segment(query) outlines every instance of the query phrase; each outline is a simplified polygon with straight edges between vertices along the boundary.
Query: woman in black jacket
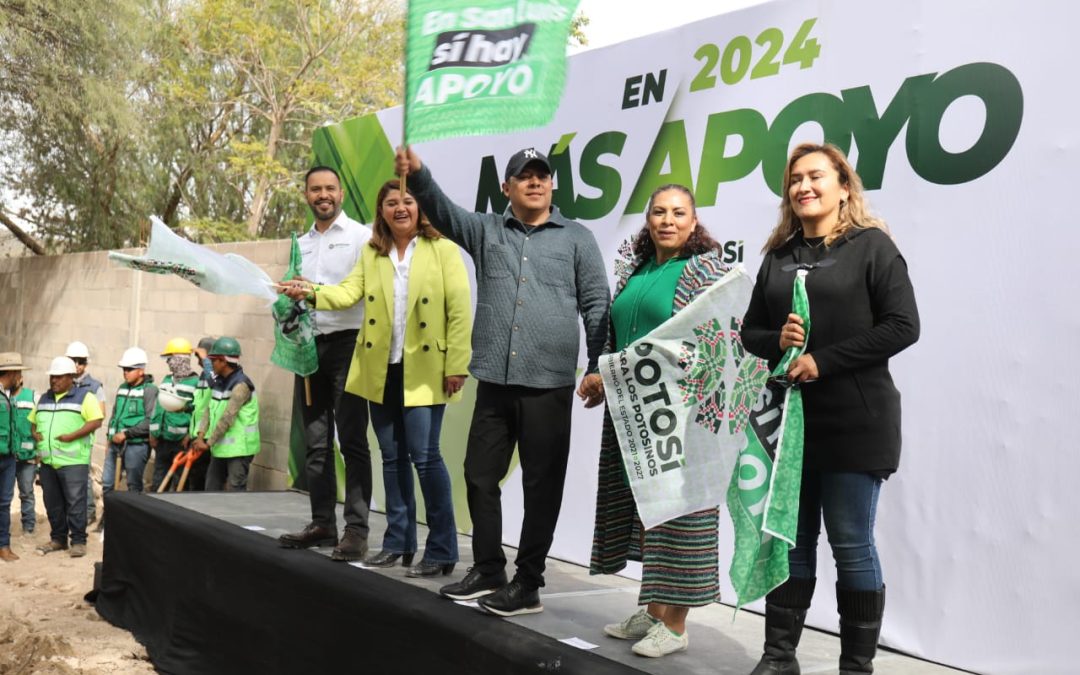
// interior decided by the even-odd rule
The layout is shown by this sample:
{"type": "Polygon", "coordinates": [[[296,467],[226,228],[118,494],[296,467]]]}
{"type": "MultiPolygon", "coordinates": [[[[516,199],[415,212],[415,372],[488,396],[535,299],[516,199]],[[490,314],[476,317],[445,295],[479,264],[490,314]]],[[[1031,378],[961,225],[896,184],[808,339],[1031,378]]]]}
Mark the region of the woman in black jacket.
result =
{"type": "Polygon", "coordinates": [[[790,552],[790,579],[766,596],[766,652],[751,675],[799,673],[795,652],[815,585],[817,542],[823,517],[837,568],[837,603],[840,616],[840,673],[871,673],[884,607],[884,583],[872,532],[881,482],[897,469],[901,443],[900,395],[890,378],[888,359],[919,339],[918,313],[905,262],[882,222],[869,215],[863,200],[861,182],[841,150],[831,145],[802,144],[794,149],[786,165],[780,220],[764,247],[765,254],[741,332],[746,349],[776,365],[788,347],[807,345],[803,354],[789,365],[788,380],[802,387],[805,423],[804,462],[796,545],[790,552]],[[809,270],[806,282],[812,329],[807,339],[800,317],[790,312],[794,277],[799,266],[809,270]]]}

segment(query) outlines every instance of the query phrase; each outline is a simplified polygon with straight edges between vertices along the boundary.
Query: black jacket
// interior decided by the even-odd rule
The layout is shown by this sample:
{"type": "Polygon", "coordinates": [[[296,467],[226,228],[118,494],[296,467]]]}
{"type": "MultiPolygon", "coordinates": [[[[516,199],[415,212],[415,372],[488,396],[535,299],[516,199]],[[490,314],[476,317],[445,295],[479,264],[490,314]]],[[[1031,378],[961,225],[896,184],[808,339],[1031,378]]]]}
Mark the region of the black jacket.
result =
{"type": "Polygon", "coordinates": [[[828,247],[810,248],[799,234],[764,257],[742,329],[742,340],[749,351],[768,360],[772,368],[780,361],[779,332],[790,310],[795,271],[781,269],[794,263],[815,263],[831,257],[836,262],[830,266],[813,268],[806,277],[811,324],[806,353],[813,355],[819,371],[819,380],[802,386],[805,420],[804,464],[808,467],[834,471],[865,471],[888,475],[898,468],[901,445],[901,399],[889,373],[888,359],[915,342],[919,335],[919,316],[906,263],[890,237],[881,229],[854,230],[828,247]]]}

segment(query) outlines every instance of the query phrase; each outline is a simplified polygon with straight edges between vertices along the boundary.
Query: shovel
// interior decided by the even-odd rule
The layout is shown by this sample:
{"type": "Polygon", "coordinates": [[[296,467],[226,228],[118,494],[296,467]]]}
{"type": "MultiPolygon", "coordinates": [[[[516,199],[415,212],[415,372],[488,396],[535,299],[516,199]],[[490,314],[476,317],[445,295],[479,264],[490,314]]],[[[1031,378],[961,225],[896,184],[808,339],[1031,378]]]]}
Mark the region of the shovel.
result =
{"type": "Polygon", "coordinates": [[[185,466],[181,475],[177,488],[177,492],[183,491],[190,470],[194,462],[200,458],[204,451],[199,451],[189,450],[186,455],[185,466]]]}
{"type": "Polygon", "coordinates": [[[115,470],[113,490],[119,490],[122,483],[121,478],[123,474],[123,469],[124,459],[126,452],[126,439],[125,442],[120,445],[117,455],[116,472],[115,470]]]}
{"type": "Polygon", "coordinates": [[[158,487],[157,492],[161,493],[165,491],[172,478],[176,471],[185,462],[188,452],[182,451],[177,453],[169,470],[158,487]]]}

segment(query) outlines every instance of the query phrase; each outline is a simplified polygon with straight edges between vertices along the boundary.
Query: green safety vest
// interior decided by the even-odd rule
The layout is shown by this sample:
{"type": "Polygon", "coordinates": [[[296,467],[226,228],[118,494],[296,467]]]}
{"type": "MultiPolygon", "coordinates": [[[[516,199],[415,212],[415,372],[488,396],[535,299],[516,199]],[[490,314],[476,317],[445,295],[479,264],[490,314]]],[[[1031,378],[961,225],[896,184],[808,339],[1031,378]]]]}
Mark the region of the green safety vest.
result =
{"type": "Polygon", "coordinates": [[[0,391],[0,456],[13,455],[18,445],[18,438],[15,424],[16,416],[15,405],[8,395],[5,391],[0,391]]]}
{"type": "Polygon", "coordinates": [[[67,466],[90,464],[92,441],[92,435],[88,435],[71,442],[61,442],[56,438],[61,435],[73,433],[82,428],[86,422],[82,414],[82,406],[89,389],[82,387],[74,387],[58,399],[51,389],[43,394],[37,406],[36,417],[36,429],[44,437],[37,445],[42,462],[58,469],[67,466]]]}
{"type": "Polygon", "coordinates": [[[216,378],[212,386],[208,409],[209,417],[208,435],[212,433],[224,414],[229,402],[233,388],[242,381],[251,389],[251,397],[240,409],[233,423],[219,441],[212,446],[211,451],[213,458],[228,458],[256,455],[260,449],[259,415],[258,402],[253,383],[239,368],[227,378],[216,378]]]}
{"type": "Polygon", "coordinates": [[[15,426],[18,444],[15,450],[16,459],[22,461],[32,460],[36,455],[36,443],[33,439],[29,417],[34,407],[35,392],[25,386],[20,389],[12,400],[14,404],[16,417],[15,426]]]}
{"type": "MultiPolygon", "coordinates": [[[[150,377],[146,376],[141,384],[133,386],[125,382],[121,385],[117,392],[115,404],[109,421],[108,432],[110,437],[118,433],[126,431],[143,421],[146,417],[143,399],[145,387],[154,387],[150,377]]],[[[130,439],[129,442],[140,440],[145,444],[145,439],[130,439]]]]}
{"type": "Polygon", "coordinates": [[[194,394],[193,409],[191,414],[190,431],[190,435],[194,438],[198,433],[201,427],[201,421],[207,412],[211,395],[210,383],[206,379],[199,377],[194,394]]]}
{"type": "MultiPolygon", "coordinates": [[[[197,385],[199,378],[196,374],[181,379],[175,383],[175,390],[178,396],[187,400],[187,404],[183,410],[175,412],[165,410],[159,403],[155,408],[150,425],[150,435],[168,441],[180,441],[190,433],[193,409],[197,385]]],[[[166,375],[162,382],[163,385],[174,383],[172,375],[166,375]]]]}

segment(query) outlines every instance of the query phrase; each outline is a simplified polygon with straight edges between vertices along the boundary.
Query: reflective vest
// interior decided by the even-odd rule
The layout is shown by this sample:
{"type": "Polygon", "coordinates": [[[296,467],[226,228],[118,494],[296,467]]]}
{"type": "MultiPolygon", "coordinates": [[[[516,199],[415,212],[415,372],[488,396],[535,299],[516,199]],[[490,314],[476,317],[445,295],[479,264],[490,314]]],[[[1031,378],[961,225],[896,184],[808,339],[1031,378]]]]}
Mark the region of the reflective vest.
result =
{"type": "MultiPolygon", "coordinates": [[[[132,386],[125,382],[118,389],[112,415],[109,422],[108,431],[110,437],[118,433],[126,431],[146,419],[146,412],[144,406],[144,392],[147,387],[154,387],[151,376],[145,376],[142,383],[132,386]]],[[[144,443],[146,439],[128,439],[128,443],[144,443]]]]}
{"type": "Polygon", "coordinates": [[[86,372],[81,379],[74,381],[73,388],[77,388],[81,387],[86,389],[97,396],[99,391],[103,391],[103,383],[86,372]]]}
{"type": "Polygon", "coordinates": [[[201,421],[207,412],[211,394],[210,383],[213,379],[213,375],[207,370],[206,377],[200,376],[195,389],[193,406],[193,410],[191,414],[190,434],[193,439],[198,433],[201,427],[201,421]]]}
{"type": "Polygon", "coordinates": [[[212,433],[223,416],[227,407],[234,387],[242,381],[251,389],[251,397],[240,409],[232,424],[219,441],[212,446],[211,451],[213,457],[222,458],[249,456],[257,454],[260,449],[259,414],[257,397],[252,381],[238,368],[227,378],[215,378],[211,388],[211,395],[209,403],[209,420],[208,435],[212,433]]]}
{"type": "MultiPolygon", "coordinates": [[[[155,407],[150,426],[150,435],[168,441],[180,441],[190,432],[192,413],[198,378],[196,374],[181,379],[175,383],[175,393],[188,402],[184,409],[178,412],[168,411],[159,404],[155,407]]],[[[172,375],[166,375],[162,382],[163,386],[174,382],[172,375]]]]}
{"type": "Polygon", "coordinates": [[[18,445],[18,437],[16,431],[16,411],[14,401],[11,400],[6,391],[0,388],[0,456],[13,455],[18,445]]]}
{"type": "Polygon", "coordinates": [[[65,443],[57,440],[58,436],[73,433],[82,428],[86,422],[82,413],[82,405],[90,390],[85,387],[74,387],[58,399],[51,389],[45,392],[38,403],[36,413],[36,429],[44,437],[37,445],[42,462],[57,468],[76,465],[89,465],[91,456],[92,435],[87,435],[74,441],[65,443]]]}
{"type": "Polygon", "coordinates": [[[36,455],[36,445],[31,432],[31,425],[29,419],[30,414],[33,410],[35,395],[34,391],[24,386],[19,389],[12,401],[14,403],[16,416],[15,426],[18,443],[15,452],[17,460],[24,461],[33,459],[36,455]]]}

